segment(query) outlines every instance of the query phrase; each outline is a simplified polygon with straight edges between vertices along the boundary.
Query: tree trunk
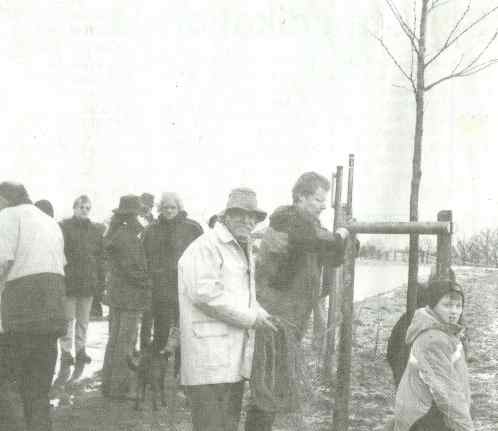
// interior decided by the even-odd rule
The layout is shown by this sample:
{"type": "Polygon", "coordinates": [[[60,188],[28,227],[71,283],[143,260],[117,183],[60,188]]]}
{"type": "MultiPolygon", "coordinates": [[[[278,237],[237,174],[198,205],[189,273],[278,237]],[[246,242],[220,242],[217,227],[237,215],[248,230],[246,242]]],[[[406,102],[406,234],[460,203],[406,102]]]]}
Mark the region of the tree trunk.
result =
{"type": "MultiPolygon", "coordinates": [[[[425,72],[425,58],[427,17],[429,0],[423,0],[421,6],[421,15],[418,46],[417,63],[417,77],[415,97],[416,107],[416,113],[413,156],[412,167],[412,174],[410,200],[410,221],[418,221],[418,214],[419,194],[421,177],[422,173],[421,168],[424,115],[425,72]]],[[[419,234],[410,234],[409,252],[408,290],[407,295],[407,311],[410,319],[417,305],[418,267],[419,234]]]]}

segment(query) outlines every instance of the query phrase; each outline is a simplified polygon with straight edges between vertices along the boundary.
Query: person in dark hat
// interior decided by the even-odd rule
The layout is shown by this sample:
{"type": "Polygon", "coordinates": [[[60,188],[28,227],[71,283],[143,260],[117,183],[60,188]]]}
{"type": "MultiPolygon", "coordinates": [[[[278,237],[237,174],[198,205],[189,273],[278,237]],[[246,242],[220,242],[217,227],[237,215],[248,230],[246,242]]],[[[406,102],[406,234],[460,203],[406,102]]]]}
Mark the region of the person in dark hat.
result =
{"type": "Polygon", "coordinates": [[[394,428],[398,431],[415,431],[432,430],[437,431],[474,431],[474,426],[470,412],[471,398],[465,352],[462,342],[465,328],[461,325],[464,305],[464,294],[462,288],[455,281],[436,279],[429,283],[426,294],[427,306],[416,310],[406,335],[406,343],[411,345],[410,356],[396,394],[394,428]]]}
{"type": "Polygon", "coordinates": [[[127,195],[120,198],[119,208],[115,209],[109,230],[105,238],[105,247],[110,260],[111,272],[107,299],[110,315],[110,332],[105,354],[103,371],[102,388],[103,394],[111,398],[124,399],[131,397],[133,375],[127,364],[127,357],[133,353],[140,319],[142,312],[150,306],[150,285],[145,254],[142,242],[143,228],[137,218],[141,211],[142,205],[139,197],[134,195],[127,195]]]}
{"type": "Polygon", "coordinates": [[[250,376],[254,342],[254,328],[261,327],[275,329],[268,314],[256,301],[250,234],[256,225],[265,219],[266,213],[258,208],[256,194],[251,189],[239,188],[231,191],[225,209],[214,227],[193,241],[180,259],[178,266],[178,293],[180,314],[181,384],[185,385],[190,404],[194,431],[213,430],[237,430],[240,417],[244,380],[250,376]]]}
{"type": "Polygon", "coordinates": [[[327,192],[330,188],[329,180],[316,172],[307,172],[299,177],[292,190],[293,204],[278,207],[270,218],[270,222],[262,237],[256,266],[257,301],[273,316],[278,324],[278,332],[269,334],[261,330],[256,329],[255,350],[250,383],[252,397],[245,425],[246,431],[270,431],[277,413],[295,411],[299,409],[303,396],[303,384],[299,378],[299,367],[306,366],[300,363],[299,349],[313,308],[321,296],[321,272],[326,264],[335,267],[343,264],[345,240],[348,235],[346,230],[340,229],[335,233],[330,232],[321,226],[319,216],[326,207],[327,192]]]}
{"type": "Polygon", "coordinates": [[[104,275],[103,236],[102,229],[90,219],[92,204],[90,198],[85,195],[80,195],[73,201],[73,216],[61,221],[60,225],[64,236],[64,246],[67,263],[65,267],[66,281],[66,311],[70,320],[68,324],[66,335],[59,340],[61,349],[61,364],[58,376],[54,384],[58,386],[65,384],[70,374],[70,366],[75,365],[71,379],[76,380],[80,377],[86,364],[90,363],[91,359],[86,350],[87,332],[94,295],[101,293],[104,287],[104,275]],[[75,355],[73,360],[73,347],[75,355]]]}
{"type": "Polygon", "coordinates": [[[54,209],[50,201],[46,200],[45,198],[34,203],[34,205],[47,215],[53,218],[54,216],[54,209]]]}
{"type": "Polygon", "coordinates": [[[65,287],[64,278],[64,268],[65,260],[63,235],[57,223],[34,207],[24,186],[16,183],[4,182],[0,184],[0,195],[9,205],[0,211],[0,279],[6,283],[1,296],[1,315],[2,325],[7,341],[11,362],[23,404],[27,430],[52,431],[50,412],[49,393],[57,355],[57,338],[64,334],[66,329],[66,318],[64,310],[65,287]]]}

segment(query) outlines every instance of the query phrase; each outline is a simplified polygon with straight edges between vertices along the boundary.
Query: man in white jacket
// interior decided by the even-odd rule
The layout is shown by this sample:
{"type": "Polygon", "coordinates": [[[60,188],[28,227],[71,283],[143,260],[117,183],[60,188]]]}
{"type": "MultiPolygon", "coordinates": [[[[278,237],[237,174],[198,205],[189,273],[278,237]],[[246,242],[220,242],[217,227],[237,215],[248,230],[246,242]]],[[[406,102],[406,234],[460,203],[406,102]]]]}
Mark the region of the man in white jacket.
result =
{"type": "Polygon", "coordinates": [[[237,188],[230,193],[227,206],[215,226],[197,239],[189,246],[179,261],[179,293],[181,358],[181,383],[186,387],[191,406],[194,431],[237,430],[240,417],[244,381],[250,377],[254,344],[254,327],[265,327],[271,330],[275,328],[268,313],[256,303],[253,262],[249,237],[256,224],[264,220],[266,213],[257,208],[256,194],[251,189],[237,188]]]}

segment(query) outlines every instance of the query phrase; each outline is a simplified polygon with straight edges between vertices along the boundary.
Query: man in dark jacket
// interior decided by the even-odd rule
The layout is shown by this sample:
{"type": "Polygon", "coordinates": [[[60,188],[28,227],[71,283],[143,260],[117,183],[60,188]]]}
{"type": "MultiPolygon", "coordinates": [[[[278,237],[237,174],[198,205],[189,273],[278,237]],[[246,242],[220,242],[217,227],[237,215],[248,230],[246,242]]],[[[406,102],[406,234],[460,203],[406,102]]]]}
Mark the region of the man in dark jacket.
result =
{"type": "Polygon", "coordinates": [[[176,193],[163,193],[159,205],[159,219],[147,229],[144,236],[144,246],[147,259],[149,272],[153,282],[153,293],[154,343],[157,350],[163,350],[168,340],[170,329],[178,326],[178,260],[190,243],[203,233],[202,227],[196,222],[188,218],[182,202],[176,193]]]}
{"type": "Polygon", "coordinates": [[[255,349],[251,379],[252,404],[247,414],[246,431],[268,431],[272,428],[276,413],[294,411],[299,408],[300,395],[304,392],[299,369],[303,366],[300,351],[300,344],[314,305],[320,299],[320,275],[324,264],[335,266],[342,264],[344,255],[344,240],[349,233],[344,229],[339,229],[337,233],[331,233],[321,226],[319,216],[326,207],[326,199],[330,184],[326,178],[314,172],[309,172],[302,175],[297,181],[292,191],[293,205],[279,207],[270,218],[270,225],[263,236],[256,264],[256,281],[258,302],[277,322],[279,329],[278,333],[272,333],[256,330],[255,349]]]}
{"type": "Polygon", "coordinates": [[[79,377],[86,363],[91,361],[85,350],[89,318],[94,294],[100,292],[104,285],[103,248],[103,232],[101,227],[89,219],[89,215],[91,208],[91,201],[85,194],[75,200],[73,206],[73,218],[63,220],[60,225],[64,236],[64,247],[67,263],[65,267],[66,283],[66,312],[70,320],[66,335],[60,339],[61,353],[61,370],[57,383],[63,383],[64,377],[68,378],[68,371],[73,362],[72,354],[73,342],[75,346],[75,368],[73,378],[79,377]]]}

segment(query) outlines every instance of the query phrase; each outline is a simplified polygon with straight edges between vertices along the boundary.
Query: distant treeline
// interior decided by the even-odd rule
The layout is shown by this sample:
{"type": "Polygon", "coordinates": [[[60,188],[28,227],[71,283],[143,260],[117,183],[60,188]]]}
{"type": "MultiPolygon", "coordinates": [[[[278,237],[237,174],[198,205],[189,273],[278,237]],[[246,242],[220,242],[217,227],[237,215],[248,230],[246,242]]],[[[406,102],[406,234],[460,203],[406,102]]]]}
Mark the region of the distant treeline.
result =
{"type": "Polygon", "coordinates": [[[453,260],[455,264],[494,267],[498,267],[498,229],[491,229],[487,228],[467,239],[461,239],[454,242],[453,253],[453,260]]]}
{"type": "MultiPolygon", "coordinates": [[[[476,234],[466,239],[453,239],[452,264],[488,267],[498,267],[498,229],[491,229],[487,228],[476,234]]],[[[361,245],[359,255],[360,258],[390,261],[408,262],[408,248],[400,249],[387,248],[379,244],[367,242],[361,245]]],[[[436,262],[436,251],[435,242],[426,242],[419,251],[419,262],[431,264],[436,262]]]]}

